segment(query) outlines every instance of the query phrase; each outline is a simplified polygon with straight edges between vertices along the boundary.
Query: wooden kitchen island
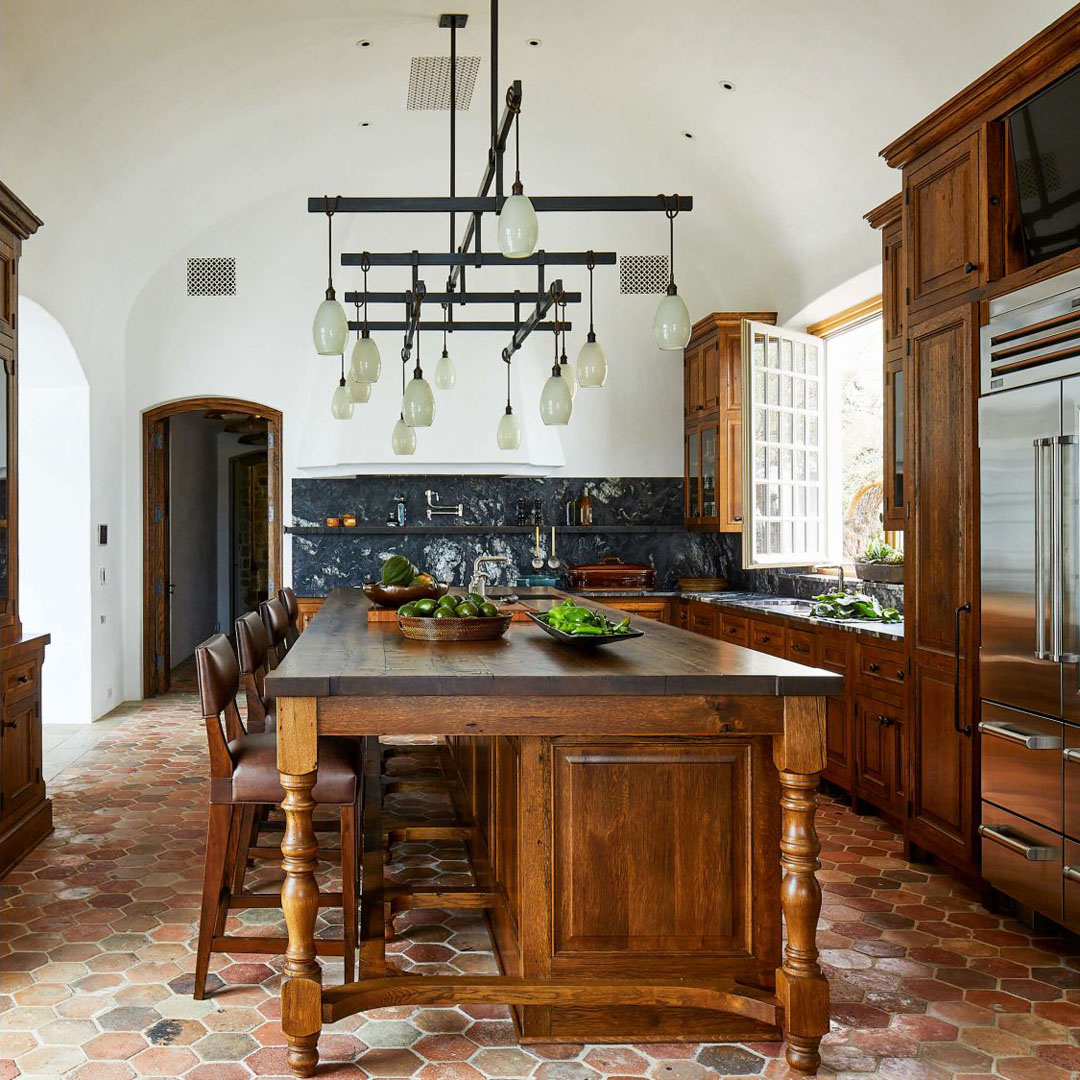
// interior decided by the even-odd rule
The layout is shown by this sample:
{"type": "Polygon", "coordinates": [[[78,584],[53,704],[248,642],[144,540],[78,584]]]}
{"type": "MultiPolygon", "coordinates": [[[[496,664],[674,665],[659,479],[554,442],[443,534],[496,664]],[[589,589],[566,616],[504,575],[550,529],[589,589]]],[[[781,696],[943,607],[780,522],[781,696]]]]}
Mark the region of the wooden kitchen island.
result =
{"type": "MultiPolygon", "coordinates": [[[[358,589],[336,591],[265,684],[277,703],[278,767],[285,792],[282,901],[289,934],[282,989],[282,1021],[291,1069],[301,1077],[315,1074],[321,1025],[359,1011],[392,1005],[509,1004],[522,1042],[754,1041],[787,1038],[787,1062],[804,1073],[816,1071],[820,1038],[828,1029],[828,986],[818,966],[815,938],[820,902],[814,796],[824,761],[824,696],[842,691],[842,677],[663,625],[649,624],[643,637],[603,648],[571,650],[529,623],[514,624],[505,638],[487,643],[437,644],[405,640],[394,622],[367,622],[368,601],[358,589]],[[317,776],[319,735],[365,737],[360,981],[324,989],[313,940],[319,901],[311,792],[317,776]],[[395,974],[385,962],[387,916],[410,907],[485,910],[501,975],[444,977],[395,974]],[[436,735],[459,819],[456,823],[384,822],[381,736],[436,735]],[[476,884],[454,889],[384,884],[386,840],[457,839],[466,842],[476,884]],[[787,945],[781,949],[781,912],[787,924],[787,945]]],[[[553,601],[527,601],[541,610],[553,601]]]]}

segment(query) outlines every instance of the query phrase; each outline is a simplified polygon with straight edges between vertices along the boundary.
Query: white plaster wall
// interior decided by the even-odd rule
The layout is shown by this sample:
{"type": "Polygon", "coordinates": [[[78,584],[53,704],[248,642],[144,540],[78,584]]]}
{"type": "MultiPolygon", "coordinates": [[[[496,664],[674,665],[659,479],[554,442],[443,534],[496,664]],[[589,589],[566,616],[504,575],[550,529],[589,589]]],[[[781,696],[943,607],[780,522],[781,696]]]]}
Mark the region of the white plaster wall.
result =
{"type": "Polygon", "coordinates": [[[93,718],[91,702],[91,594],[102,589],[91,561],[91,552],[105,554],[108,549],[97,547],[90,517],[89,389],[77,356],[61,326],[42,307],[22,297],[19,304],[20,350],[19,408],[20,502],[19,540],[21,617],[27,633],[48,632],[51,636],[42,675],[42,714],[44,723],[89,723],[93,718]]]}
{"type": "Polygon", "coordinates": [[[170,662],[174,666],[191,656],[196,646],[214,632],[217,621],[217,558],[218,514],[217,485],[217,426],[204,418],[201,412],[188,412],[170,417],[170,481],[169,504],[170,546],[170,582],[174,588],[170,604],[170,662]]]}

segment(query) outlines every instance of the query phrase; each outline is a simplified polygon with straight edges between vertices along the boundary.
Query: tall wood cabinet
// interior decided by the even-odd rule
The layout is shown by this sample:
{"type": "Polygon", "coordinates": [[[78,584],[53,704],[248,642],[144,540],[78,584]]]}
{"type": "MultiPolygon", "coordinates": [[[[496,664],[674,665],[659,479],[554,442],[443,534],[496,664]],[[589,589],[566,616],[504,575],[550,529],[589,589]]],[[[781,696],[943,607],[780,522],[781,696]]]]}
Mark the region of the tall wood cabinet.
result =
{"type": "Polygon", "coordinates": [[[0,556],[0,876],[52,830],[52,813],[42,774],[41,671],[49,635],[24,635],[19,611],[18,594],[18,265],[22,243],[43,224],[16,195],[0,182],[0,360],[3,364],[4,388],[0,398],[0,556]]]}
{"type": "Polygon", "coordinates": [[[718,532],[742,532],[742,384],[741,325],[744,319],[775,324],[776,312],[713,313],[696,322],[684,354],[684,518],[686,527],[718,532]]]}

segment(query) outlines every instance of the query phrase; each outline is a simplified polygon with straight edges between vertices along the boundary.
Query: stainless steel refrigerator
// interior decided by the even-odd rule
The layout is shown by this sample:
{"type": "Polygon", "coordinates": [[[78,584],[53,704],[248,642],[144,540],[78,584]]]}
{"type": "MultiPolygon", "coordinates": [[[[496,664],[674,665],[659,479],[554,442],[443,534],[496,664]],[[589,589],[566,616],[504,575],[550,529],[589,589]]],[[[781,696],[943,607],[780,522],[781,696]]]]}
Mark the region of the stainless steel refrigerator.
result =
{"type": "Polygon", "coordinates": [[[981,661],[982,876],[1002,892],[1074,929],[1080,929],[1080,523],[1080,273],[1074,272],[992,302],[990,323],[982,330],[982,391],[979,413],[981,525],[981,661]]]}

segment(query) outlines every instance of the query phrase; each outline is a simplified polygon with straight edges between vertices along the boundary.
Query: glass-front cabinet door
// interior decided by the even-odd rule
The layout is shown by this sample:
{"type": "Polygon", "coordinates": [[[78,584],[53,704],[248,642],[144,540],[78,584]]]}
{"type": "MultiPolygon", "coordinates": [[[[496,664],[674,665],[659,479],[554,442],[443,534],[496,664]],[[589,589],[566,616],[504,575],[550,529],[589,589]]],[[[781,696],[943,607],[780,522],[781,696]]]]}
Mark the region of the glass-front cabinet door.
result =
{"type": "Polygon", "coordinates": [[[686,525],[701,524],[701,435],[699,429],[693,428],[685,433],[685,521],[686,525]]]}
{"type": "Polygon", "coordinates": [[[718,519],[718,510],[717,501],[718,495],[717,486],[718,426],[714,423],[702,427],[700,434],[701,472],[701,518],[703,524],[715,523],[718,519]]]}
{"type": "Polygon", "coordinates": [[[9,464],[11,460],[9,445],[9,436],[15,434],[10,431],[9,414],[9,398],[13,383],[13,352],[4,344],[0,342],[0,360],[3,372],[3,382],[0,388],[0,615],[8,615],[11,609],[11,599],[14,593],[11,577],[14,572],[11,557],[11,538],[12,505],[14,494],[9,475],[9,464]]]}
{"type": "Polygon", "coordinates": [[[905,379],[902,358],[885,363],[883,400],[884,408],[883,499],[882,523],[884,532],[904,530],[905,498],[904,476],[905,464],[905,379]]]}

